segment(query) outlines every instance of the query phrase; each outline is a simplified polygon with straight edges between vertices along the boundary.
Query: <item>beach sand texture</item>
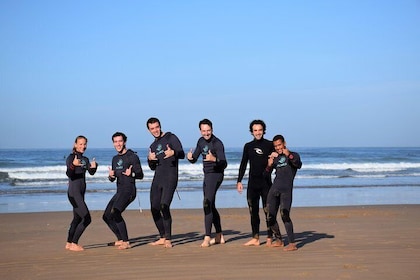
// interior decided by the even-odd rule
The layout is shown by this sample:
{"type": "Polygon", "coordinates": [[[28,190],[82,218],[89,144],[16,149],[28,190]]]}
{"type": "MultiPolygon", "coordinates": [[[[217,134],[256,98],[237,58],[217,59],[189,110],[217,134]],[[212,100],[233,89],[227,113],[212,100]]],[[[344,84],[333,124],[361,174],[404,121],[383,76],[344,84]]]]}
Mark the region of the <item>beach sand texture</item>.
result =
{"type": "MultiPolygon", "coordinates": [[[[92,222],[79,241],[86,249],[82,252],[72,252],[64,249],[68,226],[72,217],[72,212],[21,213],[11,214],[0,214],[0,234],[1,250],[0,279],[275,279],[420,279],[420,205],[393,205],[389,206],[327,207],[292,208],[292,216],[299,251],[285,252],[280,248],[267,248],[264,243],[258,247],[246,247],[242,245],[251,238],[248,208],[220,209],[226,243],[205,248],[200,247],[203,236],[203,213],[201,209],[173,210],[173,248],[168,249],[147,244],[157,238],[156,230],[149,210],[141,212],[132,210],[124,212],[133,249],[121,250],[107,244],[114,241],[114,236],[102,220],[102,211],[92,211],[92,222]]],[[[262,241],[267,237],[263,230],[262,241]]],[[[280,230],[285,233],[283,223],[280,230]]]]}

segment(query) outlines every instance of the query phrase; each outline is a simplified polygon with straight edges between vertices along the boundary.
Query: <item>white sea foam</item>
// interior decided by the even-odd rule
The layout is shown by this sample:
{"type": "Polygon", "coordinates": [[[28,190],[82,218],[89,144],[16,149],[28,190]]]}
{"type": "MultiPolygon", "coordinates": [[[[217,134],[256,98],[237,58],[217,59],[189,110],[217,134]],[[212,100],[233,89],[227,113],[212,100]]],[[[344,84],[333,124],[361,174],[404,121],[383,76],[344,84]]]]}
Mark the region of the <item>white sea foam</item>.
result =
{"type": "MultiPolygon", "coordinates": [[[[66,166],[62,165],[57,165],[55,166],[23,167],[15,168],[0,168],[0,172],[7,173],[10,180],[13,181],[28,181],[33,183],[38,182],[42,184],[56,183],[58,181],[67,181],[66,170],[66,166]]],[[[195,164],[179,164],[179,180],[201,180],[203,176],[202,164],[199,163],[195,164]]],[[[109,173],[108,166],[103,165],[98,167],[97,171],[93,177],[86,172],[86,180],[107,181],[108,173],[109,173]]],[[[231,164],[225,171],[225,178],[231,178],[237,176],[239,164],[231,164]]],[[[153,179],[154,173],[147,165],[142,165],[144,176],[143,181],[150,181],[153,179]]]]}
{"type": "Polygon", "coordinates": [[[386,172],[399,171],[406,170],[412,168],[420,168],[420,163],[410,163],[406,162],[392,163],[385,163],[369,162],[364,163],[331,163],[309,164],[305,164],[303,167],[307,170],[311,169],[314,170],[353,170],[359,172],[386,172]]]}

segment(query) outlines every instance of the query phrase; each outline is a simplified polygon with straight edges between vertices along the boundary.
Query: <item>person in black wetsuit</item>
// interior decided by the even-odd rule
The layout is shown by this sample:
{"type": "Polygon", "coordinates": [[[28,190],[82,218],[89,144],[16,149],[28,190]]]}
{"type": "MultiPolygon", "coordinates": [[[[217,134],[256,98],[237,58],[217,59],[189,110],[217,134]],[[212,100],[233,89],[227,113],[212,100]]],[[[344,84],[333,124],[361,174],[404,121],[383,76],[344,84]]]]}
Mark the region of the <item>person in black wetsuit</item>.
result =
{"type": "Polygon", "coordinates": [[[276,219],[277,214],[280,208],[281,218],[284,224],[287,233],[288,241],[288,245],[283,249],[286,251],[292,251],[297,250],[297,246],[296,246],[292,221],[290,217],[290,213],[292,202],[292,196],[294,179],[298,169],[301,169],[302,164],[299,153],[292,152],[287,149],[285,140],[282,135],[276,135],[273,139],[273,143],[275,150],[269,158],[268,165],[266,169],[267,173],[271,174],[272,170],[275,169],[275,177],[267,198],[267,206],[269,210],[268,219],[268,223],[274,234],[277,239],[272,246],[275,247],[281,247],[283,244],[279,226],[276,219]]]}
{"type": "Polygon", "coordinates": [[[203,206],[205,217],[205,235],[204,240],[201,245],[201,247],[208,247],[213,244],[223,244],[225,241],[222,233],[221,220],[215,205],[216,193],[223,181],[224,175],[224,169],[228,166],[222,141],[213,134],[212,122],[208,119],[204,119],[199,122],[199,127],[202,137],[199,138],[194,153],[191,149],[187,154],[187,158],[191,163],[195,163],[201,155],[203,160],[203,168],[204,176],[203,189],[204,195],[203,206]],[[216,232],[215,238],[211,240],[211,232],[213,224],[216,232]]]}
{"type": "Polygon", "coordinates": [[[268,211],[266,205],[268,192],[272,184],[271,175],[265,172],[264,172],[268,162],[268,158],[274,150],[272,142],[264,138],[264,135],[266,131],[266,124],[261,120],[254,120],[249,124],[250,131],[254,138],[254,139],[244,145],[237,182],[237,191],[242,194],[243,188],[242,180],[244,176],[248,162],[249,162],[249,176],[247,190],[247,202],[251,219],[252,239],[244,244],[246,246],[259,246],[260,244],[259,235],[260,219],[259,212],[260,198],[261,196],[263,209],[266,218],[267,232],[267,246],[271,246],[272,242],[272,232],[267,223],[267,217],[268,211]]]}
{"type": "Polygon", "coordinates": [[[88,225],[91,223],[91,215],[85,202],[86,182],[85,175],[87,170],[90,175],[94,175],[98,166],[94,158],[90,163],[89,159],[83,155],[87,147],[87,138],[81,135],[76,137],[72,153],[67,157],[66,162],[67,169],[66,174],[69,179],[68,184],[68,198],[73,208],[73,219],[69,227],[67,241],[65,248],[72,251],[82,251],[84,250],[82,246],[78,245],[78,241],[88,225]]]}
{"type": "Polygon", "coordinates": [[[112,137],[114,147],[117,153],[112,160],[112,166],[109,170],[109,174],[108,179],[113,183],[116,179],[117,190],[116,194],[110,200],[103,214],[103,219],[118,239],[114,244],[119,249],[129,249],[130,247],[126,224],[121,214],[136,197],[136,188],[135,179],[142,179],[144,175],[139,158],[135,152],[126,148],[126,144],[127,138],[125,134],[121,132],[115,132],[112,137]]]}
{"type": "Polygon", "coordinates": [[[185,153],[181,143],[176,135],[170,132],[162,132],[159,119],[153,117],[148,119],[146,125],[151,134],[155,138],[149,149],[148,162],[150,169],[155,171],[150,191],[151,212],[156,226],[159,232],[160,238],[156,241],[149,244],[154,245],[162,245],[166,248],[172,248],[171,238],[172,232],[172,219],[170,211],[170,207],[178,181],[178,165],[179,159],[185,159],[185,153]]]}

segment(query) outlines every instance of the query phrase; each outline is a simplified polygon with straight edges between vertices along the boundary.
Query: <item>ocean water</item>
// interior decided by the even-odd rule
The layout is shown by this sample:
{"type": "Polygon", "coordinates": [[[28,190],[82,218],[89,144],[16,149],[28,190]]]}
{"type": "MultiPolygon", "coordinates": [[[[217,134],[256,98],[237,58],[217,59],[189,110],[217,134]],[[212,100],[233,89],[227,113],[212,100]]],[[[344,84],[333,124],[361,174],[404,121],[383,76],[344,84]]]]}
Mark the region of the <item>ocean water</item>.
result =
{"type": "MultiPolygon", "coordinates": [[[[303,167],[298,171],[295,181],[293,207],[395,204],[420,204],[420,147],[417,148],[291,148],[302,156],[303,167]]],[[[0,149],[0,213],[60,211],[68,211],[72,209],[67,199],[67,182],[65,160],[71,150],[66,149],[0,149]]],[[[87,186],[86,201],[90,210],[103,210],[115,191],[115,183],[110,183],[107,178],[108,168],[115,153],[114,149],[102,149],[88,148],[84,155],[91,159],[95,158],[99,165],[97,173],[93,176],[87,175],[87,186]]],[[[179,209],[202,208],[202,163],[191,164],[186,159],[180,161],[178,188],[171,207],[179,209]]],[[[236,190],[236,181],[243,148],[226,148],[228,164],[224,181],[218,193],[216,203],[218,208],[246,207],[246,193],[238,194],[236,190]]],[[[145,175],[144,179],[137,181],[138,196],[128,209],[149,209],[149,189],[154,174],[147,165],[147,148],[134,149],[139,155],[145,175]]],[[[247,176],[242,183],[247,184],[247,176]]]]}

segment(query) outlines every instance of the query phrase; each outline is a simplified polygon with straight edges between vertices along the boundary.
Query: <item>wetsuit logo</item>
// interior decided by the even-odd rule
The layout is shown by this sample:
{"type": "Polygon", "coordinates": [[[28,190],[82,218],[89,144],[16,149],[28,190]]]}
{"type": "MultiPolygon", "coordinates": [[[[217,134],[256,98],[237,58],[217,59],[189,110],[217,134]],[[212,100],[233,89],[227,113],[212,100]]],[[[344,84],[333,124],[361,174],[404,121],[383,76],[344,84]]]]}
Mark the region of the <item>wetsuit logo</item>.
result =
{"type": "Polygon", "coordinates": [[[119,159],[117,163],[116,169],[119,170],[123,169],[123,160],[121,159],[119,159]]]}
{"type": "Polygon", "coordinates": [[[287,166],[287,161],[286,156],[282,154],[282,156],[281,154],[278,163],[277,161],[276,168],[280,168],[286,166],[287,166]]]}
{"type": "Polygon", "coordinates": [[[82,168],[85,169],[86,169],[87,164],[85,160],[82,158],[81,160],[80,158],[80,163],[82,168]]]}
{"type": "Polygon", "coordinates": [[[205,156],[208,154],[209,148],[206,144],[205,148],[204,146],[202,150],[202,155],[205,156]]]}
{"type": "Polygon", "coordinates": [[[157,148],[156,149],[156,153],[155,151],[156,156],[163,153],[164,151],[162,145],[163,144],[158,144],[157,148]]]}
{"type": "Polygon", "coordinates": [[[263,153],[262,149],[258,148],[254,148],[255,153],[259,155],[263,155],[263,153]]]}

